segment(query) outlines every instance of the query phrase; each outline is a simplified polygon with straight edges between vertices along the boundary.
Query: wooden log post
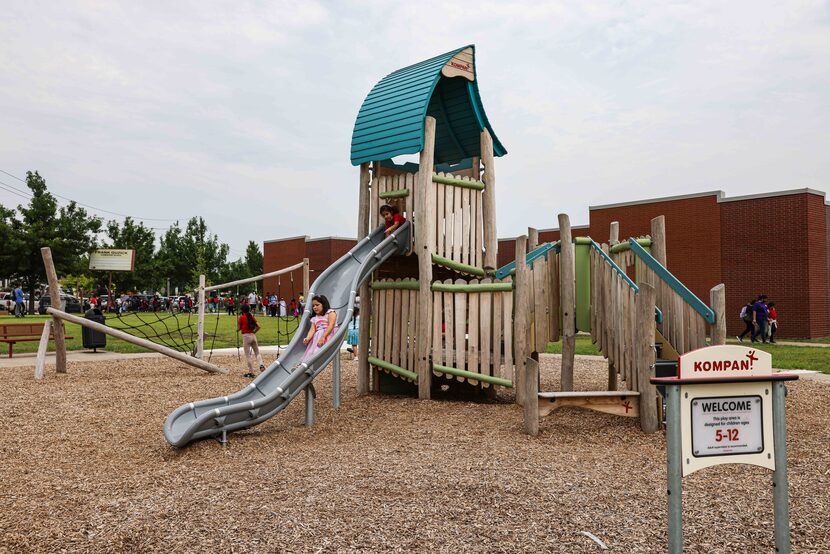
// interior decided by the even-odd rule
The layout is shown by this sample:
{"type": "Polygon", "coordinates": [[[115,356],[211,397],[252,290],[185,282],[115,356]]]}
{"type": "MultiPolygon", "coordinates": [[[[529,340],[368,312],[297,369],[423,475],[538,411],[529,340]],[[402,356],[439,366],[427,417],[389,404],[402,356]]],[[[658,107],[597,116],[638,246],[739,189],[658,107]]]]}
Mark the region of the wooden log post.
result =
{"type": "MultiPolygon", "coordinates": [[[[41,252],[45,266],[51,302],[51,306],[59,310],[61,308],[59,283],[53,261],[51,250],[49,247],[42,247],[41,252]]],[[[65,335],[63,322],[59,318],[53,317],[53,332],[56,354],[56,373],[66,373],[66,356],[65,335]]]]}
{"type": "Polygon", "coordinates": [[[524,382],[525,386],[523,413],[524,417],[524,431],[529,435],[534,436],[538,435],[539,429],[539,401],[538,397],[539,389],[539,369],[538,356],[532,357],[526,359],[526,369],[524,382]]]}
{"type": "Polygon", "coordinates": [[[655,385],[650,383],[650,378],[653,374],[656,357],[654,346],[656,325],[654,316],[655,310],[655,290],[653,286],[647,283],[641,283],[636,299],[636,369],[638,373],[637,388],[640,395],[640,421],[641,429],[647,433],[656,432],[659,428],[659,423],[657,405],[657,391],[655,385]]]}
{"type": "Polygon", "coordinates": [[[710,290],[710,303],[711,307],[715,313],[715,324],[711,326],[711,345],[722,345],[726,343],[726,325],[725,302],[725,285],[721,283],[717,285],[710,290]]]}
{"type": "Polygon", "coordinates": [[[50,307],[46,311],[59,321],[65,320],[94,330],[159,353],[200,369],[211,372],[218,373],[227,374],[228,370],[207,362],[172,349],[129,334],[117,329],[87,319],[72,315],[50,307]]]}
{"type": "Polygon", "coordinates": [[[310,307],[311,299],[308,298],[310,287],[310,271],[309,258],[303,258],[303,294],[306,304],[310,307]]]}
{"type": "Polygon", "coordinates": [[[573,391],[573,379],[576,331],[575,280],[575,255],[569,219],[568,214],[559,214],[558,218],[560,230],[560,275],[561,293],[560,298],[563,321],[562,330],[562,340],[561,391],[573,391]]]}
{"type": "Polygon", "coordinates": [[[667,260],[665,222],[665,217],[661,215],[652,219],[651,222],[651,255],[662,265],[667,268],[667,260]]]}
{"type": "Polygon", "coordinates": [[[48,348],[48,344],[51,332],[52,320],[47,320],[44,324],[44,326],[37,353],[34,376],[35,380],[40,380],[44,377],[45,367],[45,359],[48,348]]]}
{"type": "Polygon", "coordinates": [[[431,204],[434,200],[434,187],[432,179],[433,169],[436,120],[432,117],[426,116],[424,128],[424,148],[420,153],[418,177],[415,200],[416,206],[414,219],[419,271],[419,283],[417,334],[417,347],[418,357],[415,370],[418,375],[418,389],[419,399],[430,399],[432,374],[431,368],[432,326],[432,257],[436,233],[433,219],[434,210],[431,204]]]}
{"type": "Polygon", "coordinates": [[[610,247],[619,243],[619,222],[614,221],[610,223],[609,238],[608,243],[610,247]]]}
{"type": "Polygon", "coordinates": [[[483,181],[485,185],[482,208],[483,214],[483,232],[485,252],[483,265],[485,269],[497,269],[497,249],[498,243],[496,225],[496,178],[494,164],[493,142],[488,130],[486,128],[481,132],[480,139],[481,161],[484,167],[483,181]]]}
{"type": "Polygon", "coordinates": [[[526,361],[529,355],[530,318],[529,309],[530,300],[529,296],[530,274],[526,263],[527,243],[527,237],[523,235],[516,239],[515,247],[516,263],[513,316],[514,358],[515,370],[513,374],[513,382],[516,393],[516,402],[523,406],[525,401],[525,390],[523,385],[526,374],[526,361]]]}
{"type": "MultiPolygon", "coordinates": [[[[370,375],[370,367],[368,360],[370,349],[370,328],[372,308],[372,296],[368,279],[361,287],[359,291],[361,312],[358,343],[358,365],[357,386],[359,395],[365,395],[369,393],[370,375]]],[[[368,162],[360,165],[359,203],[357,235],[359,240],[369,234],[370,175],[368,162]]]]}
{"type": "Polygon", "coordinates": [[[205,314],[205,285],[206,287],[205,275],[200,274],[199,279],[199,284],[197,292],[198,310],[197,329],[196,352],[196,357],[200,359],[204,359],[204,336],[205,314]]]}
{"type": "MultiPolygon", "coordinates": [[[[528,288],[529,286],[527,309],[529,313],[529,323],[528,330],[529,334],[528,343],[528,353],[540,350],[544,350],[544,345],[539,345],[537,340],[540,321],[539,314],[537,314],[537,296],[542,292],[537,290],[535,278],[538,270],[528,269],[529,273],[528,288]]],[[[531,227],[527,227],[527,252],[529,253],[539,246],[539,234],[538,229],[531,227]]],[[[534,267],[538,267],[537,263],[534,267]]]]}

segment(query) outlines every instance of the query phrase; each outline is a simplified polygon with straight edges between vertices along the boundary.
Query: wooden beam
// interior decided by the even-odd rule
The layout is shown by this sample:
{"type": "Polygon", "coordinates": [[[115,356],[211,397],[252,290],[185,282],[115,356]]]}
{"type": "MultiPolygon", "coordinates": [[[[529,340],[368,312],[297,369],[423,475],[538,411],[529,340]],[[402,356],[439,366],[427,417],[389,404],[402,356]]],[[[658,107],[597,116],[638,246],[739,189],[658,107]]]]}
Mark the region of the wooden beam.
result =
{"type": "MultiPolygon", "coordinates": [[[[368,279],[361,286],[359,290],[361,315],[358,333],[358,365],[357,386],[359,395],[369,394],[370,374],[371,369],[369,363],[370,326],[372,310],[372,295],[369,283],[372,279],[368,279]]],[[[369,234],[370,186],[370,172],[368,163],[363,163],[360,167],[358,220],[357,234],[358,240],[369,234]]]]}
{"type": "Polygon", "coordinates": [[[563,322],[562,329],[562,336],[561,391],[573,391],[573,379],[575,348],[576,325],[575,286],[575,255],[569,218],[567,214],[559,214],[558,218],[560,230],[560,281],[561,291],[560,298],[563,322]]]}
{"type": "Polygon", "coordinates": [[[659,423],[657,406],[658,396],[655,385],[650,383],[655,362],[654,344],[656,325],[654,316],[655,302],[655,290],[653,286],[647,283],[641,283],[636,299],[636,335],[635,339],[636,351],[636,368],[638,372],[638,390],[640,394],[640,421],[641,429],[647,433],[656,432],[659,428],[659,423]]]}
{"type": "Polygon", "coordinates": [[[608,243],[610,247],[619,243],[619,222],[614,221],[610,223],[609,239],[608,243]]]}
{"type": "Polygon", "coordinates": [[[725,344],[726,338],[726,325],[725,302],[725,284],[718,284],[710,290],[710,305],[715,314],[715,323],[711,328],[711,345],[721,345],[725,344]]]}
{"type": "Polygon", "coordinates": [[[425,119],[424,134],[424,148],[420,153],[418,177],[415,196],[416,206],[414,219],[416,236],[416,246],[418,258],[420,287],[418,301],[417,340],[418,356],[416,366],[416,372],[418,376],[418,391],[420,399],[429,399],[431,394],[432,371],[430,358],[432,347],[431,341],[432,315],[432,257],[436,235],[433,205],[435,188],[432,179],[434,155],[436,120],[428,115],[425,119]]]}
{"type": "Polygon", "coordinates": [[[483,206],[484,246],[485,250],[483,264],[485,269],[497,269],[497,247],[498,243],[496,225],[496,178],[494,165],[493,142],[489,132],[486,128],[481,132],[480,139],[481,161],[484,167],[483,181],[486,185],[483,194],[483,206]]]}
{"type": "Polygon", "coordinates": [[[538,360],[532,357],[526,360],[526,369],[524,382],[525,388],[524,411],[523,409],[524,421],[524,432],[534,437],[539,434],[539,393],[538,389],[539,367],[538,360]]]}
{"type": "MultiPolygon", "coordinates": [[[[42,247],[41,252],[45,267],[49,289],[52,308],[59,310],[61,306],[60,299],[60,289],[50,247],[42,247]]],[[[55,344],[56,356],[56,373],[66,373],[66,352],[64,327],[62,322],[58,317],[53,317],[53,335],[55,344]]]]}
{"type": "Polygon", "coordinates": [[[638,399],[640,393],[632,391],[607,391],[591,392],[547,392],[538,394],[539,406],[539,417],[544,417],[556,410],[565,407],[577,407],[605,413],[627,417],[639,417],[639,404],[638,399]]]}
{"type": "Polygon", "coordinates": [[[45,358],[48,348],[48,344],[50,337],[52,321],[50,320],[45,321],[45,322],[37,353],[34,376],[35,380],[40,380],[44,377],[45,363],[45,358]]]}
{"type": "Polygon", "coordinates": [[[651,254],[660,264],[667,268],[666,232],[665,225],[665,217],[661,215],[652,219],[651,222],[651,247],[650,245],[651,254]]]}
{"type": "Polygon", "coordinates": [[[513,381],[516,392],[516,403],[523,405],[525,398],[526,361],[529,355],[530,318],[529,309],[529,296],[530,274],[526,263],[527,243],[527,237],[523,235],[516,238],[515,254],[516,258],[516,270],[514,278],[515,285],[513,314],[514,322],[513,336],[514,340],[514,360],[515,368],[513,381]]]}
{"type": "Polygon", "coordinates": [[[310,269],[309,258],[304,258],[302,263],[303,273],[303,295],[307,304],[310,310],[311,299],[308,298],[310,287],[310,269]]]}
{"type": "Polygon", "coordinates": [[[124,332],[90,320],[69,314],[51,307],[46,311],[59,321],[64,320],[107,334],[122,340],[162,354],[187,364],[209,372],[227,374],[228,370],[164,346],[162,346],[142,338],[136,337],[124,332]]]}

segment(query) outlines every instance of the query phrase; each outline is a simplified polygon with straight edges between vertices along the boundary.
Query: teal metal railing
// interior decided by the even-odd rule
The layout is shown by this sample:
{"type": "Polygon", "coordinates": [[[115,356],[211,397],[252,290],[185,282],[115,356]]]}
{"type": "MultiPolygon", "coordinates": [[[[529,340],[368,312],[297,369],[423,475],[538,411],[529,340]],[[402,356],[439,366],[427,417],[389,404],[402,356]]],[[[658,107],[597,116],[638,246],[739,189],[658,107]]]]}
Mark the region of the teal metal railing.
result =
{"type": "MultiPolygon", "coordinates": [[[[639,293],[639,288],[628,276],[602,249],[598,243],[589,238],[591,246],[601,257],[628,285],[635,293],[639,293]]],[[[655,319],[658,324],[662,324],[663,320],[663,315],[661,310],[657,307],[655,307],[655,319]]]]}

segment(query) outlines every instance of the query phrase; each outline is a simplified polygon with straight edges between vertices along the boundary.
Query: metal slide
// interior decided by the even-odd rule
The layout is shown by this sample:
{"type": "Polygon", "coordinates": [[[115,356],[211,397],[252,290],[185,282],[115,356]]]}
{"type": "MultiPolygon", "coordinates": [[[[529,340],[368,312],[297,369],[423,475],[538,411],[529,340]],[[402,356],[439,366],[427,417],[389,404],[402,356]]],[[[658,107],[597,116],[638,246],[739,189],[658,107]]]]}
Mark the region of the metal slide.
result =
{"type": "MultiPolygon", "coordinates": [[[[278,360],[269,367],[244,389],[232,395],[194,402],[180,406],[169,415],[164,426],[164,436],[171,445],[181,447],[195,440],[222,435],[229,432],[251,427],[267,420],[281,411],[312,382],[315,377],[340,353],[340,347],[348,330],[348,324],[353,314],[355,298],[359,287],[381,264],[393,255],[403,253],[409,248],[411,224],[406,222],[385,238],[383,226],[379,227],[323,272],[315,281],[306,300],[306,307],[294,337],[278,360]],[[311,299],[315,294],[327,296],[332,309],[336,310],[338,327],[325,345],[309,360],[300,362],[306,348],[302,341],[311,326],[311,299]]],[[[368,325],[368,315],[362,320],[368,325]]]]}

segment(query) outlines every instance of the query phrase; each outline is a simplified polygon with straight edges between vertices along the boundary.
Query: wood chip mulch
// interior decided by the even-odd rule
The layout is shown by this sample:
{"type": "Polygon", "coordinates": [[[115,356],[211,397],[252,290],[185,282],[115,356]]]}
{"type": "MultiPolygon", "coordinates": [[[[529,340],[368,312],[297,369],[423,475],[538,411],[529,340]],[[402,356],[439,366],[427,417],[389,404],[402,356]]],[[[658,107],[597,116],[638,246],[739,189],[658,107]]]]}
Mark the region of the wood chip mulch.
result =
{"type": "MultiPolygon", "coordinates": [[[[343,362],[343,405],[337,412],[331,408],[331,372],[318,377],[317,423],[304,428],[302,398],[265,425],[231,435],[227,448],[209,439],[177,451],[165,442],[161,430],[167,414],[182,403],[234,392],[245,385],[243,363],[233,357],[217,360],[234,371],[231,376],[211,375],[163,358],[70,364],[68,375],[57,376],[50,367],[43,382],[34,382],[31,368],[5,369],[0,401],[4,413],[0,444],[0,552],[322,552],[345,551],[512,552],[602,552],[664,552],[666,548],[665,452],[664,433],[644,435],[634,420],[567,408],[543,420],[538,438],[522,434],[522,412],[503,391],[496,402],[462,400],[421,402],[414,398],[386,396],[356,397],[355,363],[343,362]]],[[[729,465],[701,471],[684,479],[684,531],[686,552],[773,552],[772,472],[757,467],[729,465]]],[[[790,384],[787,403],[791,523],[794,552],[830,552],[830,383],[802,380],[790,384]]],[[[600,390],[606,379],[607,365],[597,359],[577,359],[577,390],[600,390]]],[[[543,390],[557,390],[560,358],[544,355],[541,364],[543,390]]]]}

